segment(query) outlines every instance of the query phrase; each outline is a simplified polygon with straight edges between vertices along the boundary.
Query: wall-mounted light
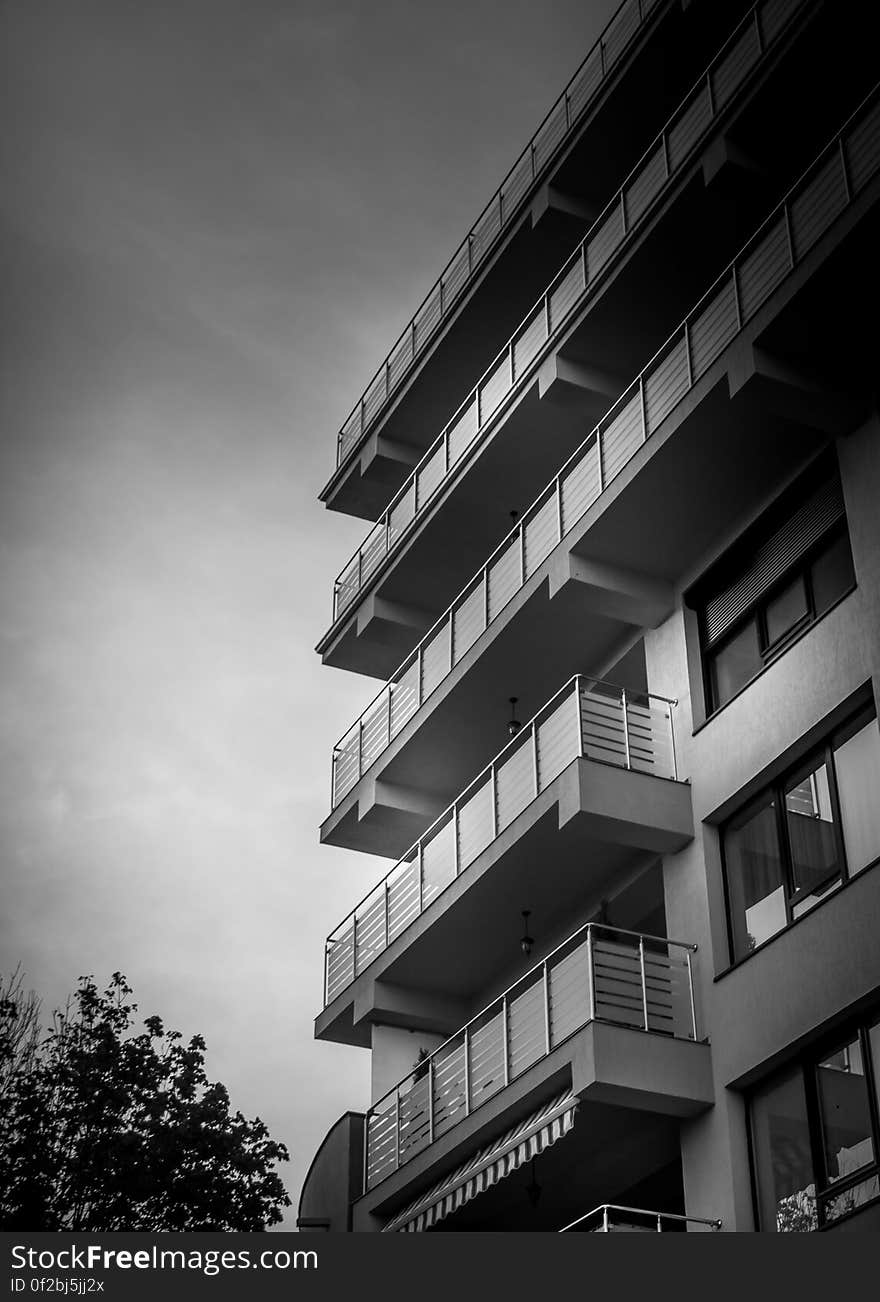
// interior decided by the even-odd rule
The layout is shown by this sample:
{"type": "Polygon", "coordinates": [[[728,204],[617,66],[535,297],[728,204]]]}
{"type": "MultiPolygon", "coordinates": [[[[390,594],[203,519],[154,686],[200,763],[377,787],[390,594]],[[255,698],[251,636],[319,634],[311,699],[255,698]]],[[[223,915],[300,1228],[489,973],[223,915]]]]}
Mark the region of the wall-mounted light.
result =
{"type": "Polygon", "coordinates": [[[516,706],[519,699],[515,697],[509,698],[511,709],[511,718],[508,723],[508,734],[511,739],[516,736],[522,727],[521,723],[516,717],[516,706]]]}
{"type": "Polygon", "coordinates": [[[524,931],[520,944],[522,951],[526,957],[530,955],[534,941],[533,937],[528,932],[528,920],[530,916],[530,910],[523,910],[522,912],[524,931]]]}

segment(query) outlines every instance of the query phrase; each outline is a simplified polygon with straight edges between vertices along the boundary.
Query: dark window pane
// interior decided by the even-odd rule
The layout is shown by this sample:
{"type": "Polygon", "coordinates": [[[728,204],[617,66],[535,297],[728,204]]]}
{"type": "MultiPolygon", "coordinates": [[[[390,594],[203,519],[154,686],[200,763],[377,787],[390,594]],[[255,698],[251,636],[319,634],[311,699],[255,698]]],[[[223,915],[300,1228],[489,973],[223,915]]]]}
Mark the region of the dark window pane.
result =
{"type": "Polygon", "coordinates": [[[836,749],[834,759],[837,778],[848,873],[854,875],[880,857],[880,731],[876,718],[836,749]]]}
{"type": "Polygon", "coordinates": [[[802,576],[799,576],[766,605],[766,621],[768,640],[768,647],[771,647],[808,614],[808,607],[805,587],[802,576]]]}
{"type": "Polygon", "coordinates": [[[829,787],[827,766],[822,762],[797,782],[785,790],[785,810],[792,866],[792,887],[799,902],[810,896],[814,888],[827,882],[831,877],[840,877],[841,867],[839,861],[829,787]]]}
{"type": "Polygon", "coordinates": [[[748,625],[717,651],[713,654],[711,662],[714,706],[718,707],[730,699],[758,672],[762,664],[756,623],[752,620],[748,625]]]}
{"type": "Polygon", "coordinates": [[[769,799],[764,807],[751,814],[747,819],[730,826],[725,832],[724,847],[735,958],[740,958],[783,928],[787,922],[783,871],[778,840],[775,803],[769,799]]]}
{"type": "Polygon", "coordinates": [[[842,535],[831,544],[828,549],[817,558],[812,567],[812,582],[815,612],[817,616],[827,609],[854,585],[854,573],[849,541],[846,535],[842,535]]]}
{"type": "Polygon", "coordinates": [[[854,1173],[873,1160],[874,1152],[867,1085],[862,1058],[860,1042],[857,1038],[823,1061],[818,1066],[819,1098],[822,1118],[823,1142],[827,1182],[833,1182],[854,1173]]]}
{"type": "Polygon", "coordinates": [[[816,1230],[817,1220],[810,1140],[802,1072],[799,1068],[782,1081],[754,1098],[751,1111],[761,1228],[765,1231],[790,1232],[816,1230]]]}

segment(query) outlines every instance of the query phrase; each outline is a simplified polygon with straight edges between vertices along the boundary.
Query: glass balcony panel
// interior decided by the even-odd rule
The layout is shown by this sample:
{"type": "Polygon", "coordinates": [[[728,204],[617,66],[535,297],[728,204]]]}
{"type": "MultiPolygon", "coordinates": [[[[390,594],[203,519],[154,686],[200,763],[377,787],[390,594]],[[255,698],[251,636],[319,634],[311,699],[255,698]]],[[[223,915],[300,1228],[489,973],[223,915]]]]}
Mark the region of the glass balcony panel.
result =
{"type": "Polygon", "coordinates": [[[469,1073],[471,1102],[473,1109],[488,1100],[505,1085],[504,1058],[505,1054],[503,1009],[499,1009],[485,1024],[469,1033],[469,1073]]]}
{"type": "Polygon", "coordinates": [[[800,0],[766,0],[759,10],[762,36],[765,45],[773,41],[798,7],[800,0]]]}
{"type": "Polygon", "coordinates": [[[510,1078],[514,1079],[546,1053],[546,1036],[543,980],[538,980],[523,992],[510,999],[508,1017],[510,1078]]]}
{"type": "Polygon", "coordinates": [[[598,685],[581,691],[581,718],[584,754],[588,758],[618,765],[626,765],[626,743],[622,705],[618,694],[598,685]]]}
{"type": "Polygon", "coordinates": [[[708,301],[693,321],[690,328],[691,361],[694,381],[698,380],[717,358],[736,333],[738,329],[736,298],[733,280],[731,276],[708,301]]]}
{"type": "Polygon", "coordinates": [[[625,199],[627,226],[633,225],[641,217],[661,190],[666,181],[666,156],[664,142],[661,140],[643,164],[639,173],[624,191],[625,199]]]}
{"type": "Polygon", "coordinates": [[[592,284],[624,238],[621,207],[618,201],[589,241],[587,247],[587,270],[588,282],[592,284]]]}
{"type": "Polygon", "coordinates": [[[485,594],[482,574],[469,592],[456,606],[453,612],[453,663],[457,664],[485,629],[485,594]]]}
{"type": "Polygon", "coordinates": [[[689,387],[689,367],[685,336],[682,335],[659,362],[655,363],[644,378],[645,417],[648,434],[652,434],[677,404],[689,387]]]}
{"type": "Polygon", "coordinates": [[[458,296],[467,284],[469,277],[469,254],[466,242],[454,256],[442,278],[444,312],[449,311],[458,296]]]}
{"type": "Polygon", "coordinates": [[[416,658],[400,676],[397,681],[390,684],[391,700],[391,739],[395,737],[415,712],[419,704],[418,660],[416,658]]]}
{"type": "Polygon", "coordinates": [[[386,376],[383,368],[376,376],[364,395],[363,402],[363,417],[365,426],[369,424],[387,400],[386,376]]]}
{"type": "Polygon", "coordinates": [[[641,445],[644,440],[640,391],[637,386],[631,397],[618,406],[616,416],[601,430],[602,450],[602,468],[604,485],[610,483],[641,445]]]}
{"type": "Polygon", "coordinates": [[[595,987],[595,1014],[598,1018],[620,1024],[644,1028],[645,1024],[640,961],[638,946],[630,943],[620,943],[600,933],[593,941],[593,964],[595,987]]]}
{"type": "Polygon", "coordinates": [[[514,374],[515,379],[519,379],[531,363],[539,354],[547,339],[546,312],[543,301],[530,315],[515,337],[513,342],[514,374]]]}
{"type": "Polygon", "coordinates": [[[383,885],[381,890],[359,910],[357,917],[356,971],[360,973],[386,948],[385,921],[385,893],[383,885]]]}
{"type": "Polygon", "coordinates": [[[525,568],[526,578],[530,577],[540,566],[559,541],[558,508],[554,487],[540,506],[530,511],[524,523],[525,537],[525,568]]]}
{"type": "Polygon", "coordinates": [[[744,322],[748,321],[776,288],[791,268],[791,264],[786,221],[783,214],[772,224],[746,257],[739,263],[738,278],[742,318],[744,322]]]}
{"type": "Polygon", "coordinates": [[[389,391],[393,392],[409,369],[413,359],[413,346],[412,331],[407,331],[389,355],[388,362],[388,377],[389,391]]]}
{"type": "Polygon", "coordinates": [[[548,294],[548,307],[549,327],[551,332],[555,331],[568,315],[585,290],[583,259],[579,250],[572,258],[564,271],[557,279],[548,294]]]}
{"type": "Polygon", "coordinates": [[[449,427],[449,460],[450,466],[457,462],[473,441],[478,431],[476,398],[472,398],[449,427]]]}
{"type": "Polygon", "coordinates": [[[368,1115],[367,1138],[367,1183],[370,1188],[391,1173],[398,1165],[397,1142],[397,1097],[396,1092],[373,1105],[368,1115]]]}
{"type": "Polygon", "coordinates": [[[500,209],[499,200],[497,195],[486,208],[474,227],[471,238],[471,251],[472,267],[476,267],[488,253],[500,230],[500,209]]]}
{"type": "Polygon", "coordinates": [[[676,116],[667,131],[667,143],[670,171],[674,171],[689,154],[708,126],[713,116],[711,102],[707,85],[701,85],[688,100],[683,108],[676,116]]]}
{"type": "Polygon", "coordinates": [[[459,846],[458,853],[459,871],[472,862],[494,840],[494,814],[493,807],[494,793],[492,780],[488,777],[476,791],[458,804],[458,826],[459,846]]]}
{"type": "Polygon", "coordinates": [[[354,927],[350,924],[340,934],[329,942],[327,954],[327,997],[328,1003],[354,980],[354,927]]]}
{"type": "Polygon", "coordinates": [[[532,180],[532,171],[530,151],[526,151],[514,167],[507,181],[502,187],[502,217],[505,222],[509,220],[531,186],[532,180]]]}
{"type": "Polygon", "coordinates": [[[360,777],[359,750],[359,728],[335,751],[333,763],[334,804],[338,803],[357,783],[360,777]]]}
{"type": "Polygon", "coordinates": [[[580,519],[592,503],[599,496],[600,490],[598,459],[595,436],[593,436],[586,447],[581,451],[575,460],[562,475],[562,526],[564,534],[580,519]]]}
{"type": "Polygon", "coordinates": [[[389,716],[388,697],[386,693],[363,718],[361,736],[361,756],[362,770],[365,771],[376,757],[383,752],[389,742],[389,716]]]}
{"type": "Polygon", "coordinates": [[[582,65],[570,84],[569,91],[569,109],[570,119],[573,124],[589,102],[602,79],[602,56],[598,44],[582,65]]]}
{"type": "Polygon", "coordinates": [[[556,708],[537,725],[537,750],[538,790],[544,790],[567,766],[578,752],[579,745],[578,726],[578,716],[571,697],[567,694],[556,708]]]}
{"type": "Polygon", "coordinates": [[[498,822],[498,832],[503,831],[531,802],[537,794],[532,739],[528,733],[519,745],[496,768],[496,779],[498,822]]]}
{"type": "Polygon", "coordinates": [[[446,458],[445,444],[442,438],[437,441],[434,449],[428,458],[423,461],[416,475],[416,511],[420,511],[433,495],[446,473],[446,458]]]}
{"type": "Polygon", "coordinates": [[[816,172],[813,178],[802,192],[792,202],[790,212],[792,238],[796,260],[802,258],[831,225],[847,205],[846,182],[840,157],[830,157],[816,172]]]}
{"type": "Polygon", "coordinates": [[[389,543],[393,543],[406,528],[414,517],[416,508],[416,485],[415,480],[411,480],[405,491],[395,502],[389,514],[389,543]]]}
{"type": "Polygon", "coordinates": [[[489,565],[489,618],[490,622],[500,610],[504,608],[521,585],[521,540],[517,532],[489,565]]]}
{"type": "Polygon", "coordinates": [[[758,61],[761,53],[755,23],[750,21],[738,38],[732,42],[728,50],[712,72],[711,79],[713,95],[716,112],[724,107],[758,61]]]}
{"type": "Polygon", "coordinates": [[[424,701],[446,676],[451,668],[450,626],[446,620],[422,647],[422,681],[421,700],[424,701]]]}
{"type": "Polygon", "coordinates": [[[413,344],[416,354],[427,344],[440,322],[441,312],[440,285],[439,281],[425,302],[418,312],[413,322],[413,344]]]}
{"type": "Polygon", "coordinates": [[[564,96],[555,105],[545,123],[536,135],[534,142],[534,166],[536,175],[542,171],[546,164],[553,156],[566,133],[566,115],[564,96]]]}
{"type": "Polygon", "coordinates": [[[399,1092],[399,1163],[402,1164],[415,1156],[431,1142],[430,1123],[430,1109],[428,1072],[426,1069],[419,1079],[412,1078],[399,1092]]]}
{"type": "Polygon", "coordinates": [[[610,22],[603,40],[605,52],[605,68],[607,73],[620,56],[640,24],[639,0],[628,0],[610,22]]]}
{"type": "Polygon", "coordinates": [[[450,1046],[443,1046],[434,1057],[433,1076],[433,1102],[434,1136],[439,1137],[459,1121],[466,1112],[466,1098],[465,1045],[463,1038],[450,1046]]]}
{"type": "Polygon", "coordinates": [[[430,840],[423,842],[422,853],[422,890],[423,908],[427,906],[434,898],[454,880],[456,875],[454,830],[454,820],[450,817],[443,827],[433,834],[430,840]]]}
{"type": "Polygon", "coordinates": [[[389,943],[395,939],[420,913],[419,874],[418,858],[408,862],[404,862],[389,879],[388,888],[388,933],[389,943]]]}
{"type": "Polygon", "coordinates": [[[626,709],[629,744],[630,768],[667,778],[674,777],[675,765],[671,725],[671,708],[660,701],[653,705],[648,698],[628,695],[626,709]]]}
{"type": "Polygon", "coordinates": [[[509,352],[505,351],[481,384],[479,390],[479,416],[481,427],[489,420],[512,387],[511,364],[509,352]]]}
{"type": "Polygon", "coordinates": [[[850,185],[853,193],[858,194],[873,176],[880,163],[880,103],[874,105],[864,118],[849,134],[845,147],[850,185]]]}
{"type": "Polygon", "coordinates": [[[590,983],[588,959],[588,947],[585,940],[571,952],[553,965],[549,973],[551,1046],[555,1047],[584,1025],[589,1017],[589,997],[590,983]]]}

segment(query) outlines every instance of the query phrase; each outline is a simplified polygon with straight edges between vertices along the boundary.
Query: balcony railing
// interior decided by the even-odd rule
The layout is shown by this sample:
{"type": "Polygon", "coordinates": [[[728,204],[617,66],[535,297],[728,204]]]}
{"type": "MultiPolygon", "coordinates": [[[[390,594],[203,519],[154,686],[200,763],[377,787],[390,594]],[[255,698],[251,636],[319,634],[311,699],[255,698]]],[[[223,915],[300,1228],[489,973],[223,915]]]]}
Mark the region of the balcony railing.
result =
{"type": "Polygon", "coordinates": [[[344,461],[386,405],[464,291],[521,208],[523,200],[559,152],[590,103],[659,0],[624,0],[470,231],[387,356],[343,426],[337,439],[337,467],[344,461]]]}
{"type": "Polygon", "coordinates": [[[722,1223],[721,1219],[709,1219],[647,1210],[615,1205],[601,1205],[584,1216],[565,1226],[559,1233],[576,1232],[667,1232],[695,1231],[712,1232],[721,1230],[722,1223]]]}
{"type": "Polygon", "coordinates": [[[702,76],[514,334],[416,466],[383,515],[334,582],[333,621],[349,607],[384,560],[398,544],[450,475],[482,440],[507,399],[531,376],[562,328],[610,270],[615,257],[641,227],[707,135],[714,129],[718,116],[728,110],[734,98],[778,42],[794,13],[810,0],[759,0],[735,29],[702,76]]]}
{"type": "Polygon", "coordinates": [[[876,87],[756,232],[726,270],[579,447],[512,530],[333,751],[332,802],[335,807],[482,634],[641,447],[690,392],[718,357],[871,180],[880,164],[880,88],[876,87]]]}
{"type": "Polygon", "coordinates": [[[366,1190],[405,1164],[591,1021],[600,1021],[688,1040],[697,1040],[692,965],[695,946],[589,923],[585,925],[466,1024],[369,1109],[366,1124],[366,1190]]]}
{"type": "Polygon", "coordinates": [[[631,692],[612,684],[577,675],[521,730],[327,939],[325,967],[325,1006],[348,986],[545,790],[573,760],[579,756],[668,779],[677,777],[672,712],[675,702],[659,696],[631,692]]]}

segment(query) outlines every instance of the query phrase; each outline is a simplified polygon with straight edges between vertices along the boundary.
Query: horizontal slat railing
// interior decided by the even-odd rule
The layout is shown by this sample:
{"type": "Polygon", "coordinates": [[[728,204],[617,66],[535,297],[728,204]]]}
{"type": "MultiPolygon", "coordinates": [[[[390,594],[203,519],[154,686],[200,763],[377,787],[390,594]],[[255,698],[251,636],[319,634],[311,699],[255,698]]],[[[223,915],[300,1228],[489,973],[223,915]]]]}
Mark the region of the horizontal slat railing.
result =
{"type": "Polygon", "coordinates": [[[445,1042],[368,1110],[366,1126],[366,1189],[370,1189],[400,1167],[594,1019],[687,1040],[698,1039],[694,1007],[692,958],[696,946],[589,923],[582,927],[445,1042]]]}
{"type": "Polygon", "coordinates": [[[331,796],[334,808],[482,633],[524,585],[550,551],[569,532],[660,424],[670,415],[775,290],[867,185],[880,165],[880,112],[876,88],[762,225],[694,309],[593,430],[388,683],[333,751],[331,796]],[[525,560],[529,533],[545,515],[556,523],[528,565],[525,560]],[[461,612],[477,592],[482,598],[482,619],[470,624],[464,644],[457,639],[456,630],[462,626],[461,612]]]}
{"type": "Polygon", "coordinates": [[[712,1219],[606,1204],[596,1208],[562,1228],[558,1233],[577,1232],[709,1232],[721,1230],[722,1220],[712,1219]]]}
{"type": "Polygon", "coordinates": [[[675,703],[654,695],[634,693],[602,681],[576,676],[520,731],[326,940],[325,1005],[330,1003],[454,881],[577,756],[673,780],[677,778],[672,713],[675,703]]]}
{"type": "Polygon", "coordinates": [[[446,481],[483,439],[502,403],[530,377],[567,321],[609,272],[612,261],[642,225],[740,90],[778,42],[785,25],[810,0],[759,0],[735,29],[698,82],[572,254],[532,310],[421,459],[378,522],[334,582],[333,621],[344,613],[446,481]]]}
{"type": "Polygon", "coordinates": [[[341,465],[382,411],[481,266],[522,207],[523,201],[564,145],[600,87],[660,0],[624,0],[510,171],[380,367],[345,422],[337,438],[337,466],[341,465]]]}

